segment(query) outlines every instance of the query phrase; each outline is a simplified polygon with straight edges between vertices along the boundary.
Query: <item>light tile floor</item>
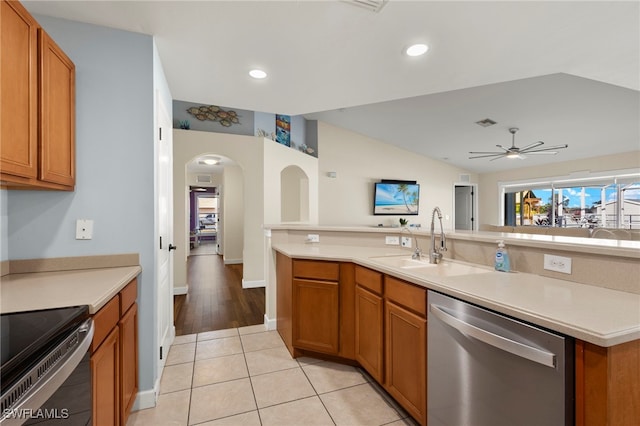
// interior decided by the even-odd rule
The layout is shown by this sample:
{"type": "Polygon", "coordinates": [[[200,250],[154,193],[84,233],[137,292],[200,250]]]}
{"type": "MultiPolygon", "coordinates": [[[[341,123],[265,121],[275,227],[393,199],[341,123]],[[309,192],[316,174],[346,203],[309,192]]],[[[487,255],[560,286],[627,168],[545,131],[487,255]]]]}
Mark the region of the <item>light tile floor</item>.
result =
{"type": "Polygon", "coordinates": [[[390,397],[361,370],[357,368],[311,358],[292,359],[277,331],[266,331],[264,326],[260,325],[177,337],[169,352],[160,386],[160,394],[155,408],[133,412],[126,426],[147,425],[174,425],[178,426],[197,425],[247,425],[282,426],[331,425],[366,426],[383,425],[404,426],[417,424],[390,397]]]}

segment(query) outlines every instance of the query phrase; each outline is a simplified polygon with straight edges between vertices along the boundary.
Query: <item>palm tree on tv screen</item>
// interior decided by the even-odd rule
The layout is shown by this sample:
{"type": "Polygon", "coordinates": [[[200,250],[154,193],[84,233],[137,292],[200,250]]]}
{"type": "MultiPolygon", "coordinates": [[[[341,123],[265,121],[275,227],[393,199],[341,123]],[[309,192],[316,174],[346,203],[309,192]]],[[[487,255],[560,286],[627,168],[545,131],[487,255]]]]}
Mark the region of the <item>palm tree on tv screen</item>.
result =
{"type": "Polygon", "coordinates": [[[406,208],[408,212],[413,212],[410,206],[412,204],[417,204],[418,196],[417,191],[409,192],[409,184],[398,184],[397,193],[402,194],[404,203],[406,208]]]}

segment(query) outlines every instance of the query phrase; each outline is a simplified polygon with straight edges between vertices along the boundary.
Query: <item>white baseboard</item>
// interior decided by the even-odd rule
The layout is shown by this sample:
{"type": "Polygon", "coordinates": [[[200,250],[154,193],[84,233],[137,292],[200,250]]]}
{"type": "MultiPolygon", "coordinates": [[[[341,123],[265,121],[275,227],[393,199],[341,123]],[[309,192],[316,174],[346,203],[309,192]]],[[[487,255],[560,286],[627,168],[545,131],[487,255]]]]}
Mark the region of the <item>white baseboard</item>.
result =
{"type": "Polygon", "coordinates": [[[250,281],[242,279],[242,288],[253,288],[266,287],[266,285],[265,280],[256,280],[250,281]]]}
{"type": "Polygon", "coordinates": [[[269,318],[266,313],[264,316],[264,324],[267,330],[276,330],[277,328],[277,324],[276,319],[269,319],[269,318]]]}
{"type": "Polygon", "coordinates": [[[243,260],[241,259],[228,259],[224,258],[224,263],[225,265],[232,264],[242,264],[243,262],[243,260]]]}
{"type": "Polygon", "coordinates": [[[132,411],[137,411],[141,410],[155,407],[157,402],[157,396],[159,392],[159,385],[160,381],[158,379],[156,382],[155,388],[150,390],[138,392],[136,399],[132,408],[132,411]]]}
{"type": "Polygon", "coordinates": [[[186,295],[188,292],[188,285],[184,285],[186,286],[174,287],[173,290],[173,294],[176,295],[186,295]]]}

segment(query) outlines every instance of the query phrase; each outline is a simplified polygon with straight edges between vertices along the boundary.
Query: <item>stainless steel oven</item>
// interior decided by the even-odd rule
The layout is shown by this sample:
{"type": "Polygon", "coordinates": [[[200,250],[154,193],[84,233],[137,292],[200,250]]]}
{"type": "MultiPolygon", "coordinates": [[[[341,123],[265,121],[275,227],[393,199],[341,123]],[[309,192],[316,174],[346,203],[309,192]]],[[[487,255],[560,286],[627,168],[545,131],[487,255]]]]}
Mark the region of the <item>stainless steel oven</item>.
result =
{"type": "Polygon", "coordinates": [[[89,348],[93,335],[93,323],[86,306],[4,314],[0,315],[0,352],[1,356],[0,375],[1,392],[0,405],[0,422],[1,426],[20,425],[59,425],[86,426],[92,423],[91,377],[89,348]]]}

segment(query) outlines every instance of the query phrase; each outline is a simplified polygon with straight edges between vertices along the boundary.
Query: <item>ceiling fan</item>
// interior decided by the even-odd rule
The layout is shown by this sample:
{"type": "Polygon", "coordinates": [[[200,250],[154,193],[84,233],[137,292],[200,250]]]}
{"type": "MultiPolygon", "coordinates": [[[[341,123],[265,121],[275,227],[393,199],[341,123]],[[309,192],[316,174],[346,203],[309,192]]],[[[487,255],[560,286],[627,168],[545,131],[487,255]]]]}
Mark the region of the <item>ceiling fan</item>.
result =
{"type": "Polygon", "coordinates": [[[497,147],[503,150],[502,152],[469,152],[469,154],[480,154],[475,156],[469,157],[469,159],[486,158],[494,157],[489,161],[493,161],[503,157],[516,159],[514,158],[522,159],[526,158],[526,155],[554,155],[558,153],[557,149],[563,149],[568,147],[568,144],[561,145],[557,145],[545,148],[538,148],[545,143],[541,141],[537,141],[522,148],[515,147],[515,135],[519,128],[510,128],[509,131],[512,135],[512,147],[507,147],[498,144],[497,147]]]}

